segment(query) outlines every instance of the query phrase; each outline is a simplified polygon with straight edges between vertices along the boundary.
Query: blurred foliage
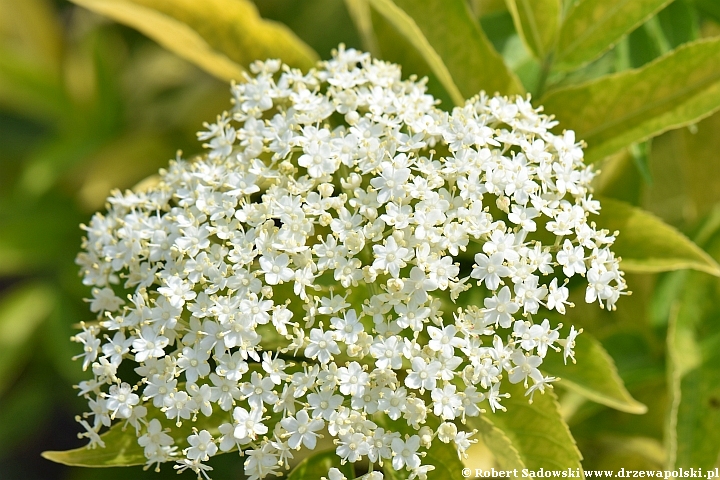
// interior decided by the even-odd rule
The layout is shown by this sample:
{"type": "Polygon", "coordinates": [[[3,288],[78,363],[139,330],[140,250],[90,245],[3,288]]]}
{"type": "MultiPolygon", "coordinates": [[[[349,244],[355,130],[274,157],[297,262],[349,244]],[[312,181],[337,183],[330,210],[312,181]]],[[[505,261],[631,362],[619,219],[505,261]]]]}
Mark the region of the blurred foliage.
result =
{"type": "MultiPolygon", "coordinates": [[[[0,0],[0,225],[0,447],[1,479],[175,478],[174,470],[165,468],[160,475],[133,467],[102,470],[70,468],[39,459],[39,452],[80,447],[73,418],[83,407],[70,386],[84,377],[71,357],[79,352],[68,340],[79,321],[89,318],[74,259],[82,235],[78,225],[100,208],[112,188],[129,188],[161,167],[181,148],[187,157],[200,152],[194,132],[228,106],[227,79],[238,76],[253,59],[274,56],[306,68],[341,42],[403,65],[405,72],[429,77],[429,89],[448,109],[482,88],[503,93],[530,91],[547,110],[588,142],[588,158],[600,166],[595,192],[610,200],[597,223],[621,230],[619,245],[633,295],[621,300],[615,313],[585,305],[579,288],[572,291],[577,306],[567,319],[587,332],[578,343],[578,366],[566,372],[568,381],[528,406],[521,391],[514,395],[507,414],[482,417],[475,426],[482,441],[472,449],[467,465],[545,467],[537,455],[546,455],[557,465],[590,469],[714,467],[720,451],[720,371],[717,366],[720,282],[715,276],[720,253],[720,103],[720,4],[715,0],[641,0],[630,2],[603,0],[345,0],[285,1],[216,0],[204,2],[157,0],[76,0],[77,4],[108,16],[101,16],[62,0],[0,0]],[[536,408],[549,412],[543,424],[526,421],[523,415],[536,408]]],[[[239,461],[233,454],[212,459],[216,478],[243,478],[239,461]]],[[[293,478],[313,478],[334,460],[322,453],[300,464],[293,478]]],[[[441,451],[432,453],[451,466],[457,457],[441,451]]]]}

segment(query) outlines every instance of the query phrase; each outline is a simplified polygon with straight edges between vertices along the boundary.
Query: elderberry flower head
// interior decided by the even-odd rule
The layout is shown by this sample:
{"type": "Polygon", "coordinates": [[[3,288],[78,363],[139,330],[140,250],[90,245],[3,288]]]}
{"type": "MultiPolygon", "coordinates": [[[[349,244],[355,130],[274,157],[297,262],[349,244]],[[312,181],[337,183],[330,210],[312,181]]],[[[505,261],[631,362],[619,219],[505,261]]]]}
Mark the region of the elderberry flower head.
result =
{"type": "Polygon", "coordinates": [[[501,410],[505,383],[522,384],[531,395],[554,380],[539,371],[546,355],[561,354],[574,360],[574,327],[566,338],[544,317],[550,309],[564,315],[569,306],[567,280],[577,275],[587,278],[586,300],[612,309],[626,285],[611,247],[615,235],[596,229],[591,216],[601,208],[588,187],[595,173],[583,163],[583,151],[572,130],[556,135],[549,130],[557,124],[526,98],[488,97],[484,92],[449,112],[441,111],[421,80],[401,80],[400,67],[342,47],[327,61],[305,74],[273,60],[254,63],[244,82],[232,86],[234,107],[197,135],[208,150],[200,159],[172,161],[149,189],[111,195],[107,214],[96,214],[85,227],[84,251],[77,258],[86,285],[92,287],[91,309],[98,317],[72,339],[83,345],[83,368],[91,367],[95,378],[79,385],[91,408],[81,421],[92,444],[102,445],[100,431],[114,422],[133,424],[149,465],[172,461],[205,477],[211,468],[203,463],[218,452],[236,450],[244,453],[245,473],[254,480],[281,473],[296,449],[314,449],[319,438],[330,436],[342,461],[368,460],[386,468],[405,469],[420,479],[433,467],[423,464],[424,453],[435,440],[453,444],[461,456],[472,442],[464,420],[482,414],[484,405],[501,410]],[[422,434],[404,435],[392,427],[399,423],[422,434]]]}

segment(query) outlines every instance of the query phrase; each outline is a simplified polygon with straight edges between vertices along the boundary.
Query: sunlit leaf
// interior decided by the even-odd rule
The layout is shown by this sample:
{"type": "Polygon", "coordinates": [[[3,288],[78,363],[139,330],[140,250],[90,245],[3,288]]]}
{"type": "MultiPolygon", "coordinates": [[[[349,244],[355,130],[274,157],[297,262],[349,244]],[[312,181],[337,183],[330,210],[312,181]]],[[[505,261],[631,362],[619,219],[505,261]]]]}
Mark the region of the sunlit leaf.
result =
{"type": "MultiPolygon", "coordinates": [[[[455,476],[462,471],[463,465],[458,456],[456,448],[452,444],[445,444],[435,438],[430,449],[425,450],[426,454],[422,459],[422,465],[434,465],[436,468],[428,473],[428,480],[446,480],[455,476]]],[[[398,432],[404,437],[407,435],[417,435],[417,430],[408,425],[404,420],[399,420],[395,421],[391,420],[384,414],[377,414],[372,420],[384,429],[392,431],[398,432]]],[[[406,479],[411,474],[404,469],[400,471],[396,471],[392,466],[390,461],[384,462],[383,470],[387,479],[394,480],[406,479]]],[[[426,425],[433,429],[437,429],[439,422],[435,417],[428,417],[426,425]]]]}
{"type": "Polygon", "coordinates": [[[318,55],[299,39],[286,27],[278,23],[261,18],[252,2],[245,0],[208,0],[201,2],[190,0],[73,0],[77,4],[137,29],[170,50],[218,77],[225,80],[240,79],[244,68],[255,60],[264,60],[268,58],[279,58],[292,66],[306,68],[313,66],[318,55]]]}
{"type": "Polygon", "coordinates": [[[314,454],[307,457],[300,462],[287,476],[287,480],[299,480],[320,479],[322,476],[327,478],[329,469],[334,467],[340,470],[347,479],[354,479],[353,465],[350,463],[341,464],[340,458],[334,450],[314,454]]]}
{"type": "Polygon", "coordinates": [[[500,469],[506,470],[515,469],[522,470],[526,467],[518,451],[504,432],[494,425],[488,415],[481,415],[477,417],[470,417],[468,421],[471,426],[478,430],[478,435],[487,447],[492,453],[500,469]]]}
{"type": "Polygon", "coordinates": [[[720,267],[715,260],[680,232],[650,213],[620,201],[603,197],[600,216],[593,219],[600,228],[607,229],[611,232],[620,231],[612,250],[622,258],[621,268],[628,272],[656,272],[685,269],[694,269],[720,276],[720,267]]]}
{"type": "Polygon", "coordinates": [[[488,419],[508,437],[527,468],[535,470],[541,468],[553,470],[576,469],[583,475],[580,462],[582,457],[566,424],[561,417],[555,393],[550,389],[546,389],[545,394],[535,393],[533,404],[529,403],[522,384],[506,384],[503,390],[512,395],[506,399],[502,401],[508,412],[486,413],[488,419]]]}
{"type": "Polygon", "coordinates": [[[0,45],[0,107],[12,110],[21,113],[26,116],[32,116],[42,121],[46,121],[66,115],[70,104],[57,77],[48,73],[46,69],[39,67],[27,58],[21,57],[0,45]]]}
{"type": "Polygon", "coordinates": [[[582,450],[588,452],[588,459],[583,462],[586,471],[591,470],[613,471],[618,472],[622,470],[627,471],[637,470],[654,471],[663,470],[666,465],[665,458],[665,452],[661,441],[654,438],[644,437],[639,435],[634,436],[606,434],[592,440],[582,441],[578,438],[578,442],[582,450]]]}
{"type": "Polygon", "coordinates": [[[531,52],[538,58],[542,60],[552,48],[555,41],[560,21],[561,7],[560,0],[507,0],[508,8],[512,15],[517,31],[531,52]]]}
{"type": "Polygon", "coordinates": [[[459,105],[463,103],[464,98],[453,79],[447,67],[438,53],[429,42],[413,18],[396,5],[390,0],[369,0],[376,11],[380,13],[387,22],[394,26],[397,31],[417,50],[448,93],[455,105],[459,105]]]}
{"type": "Polygon", "coordinates": [[[671,315],[668,336],[668,343],[671,402],[668,438],[670,460],[675,467],[697,467],[709,469],[715,465],[720,451],[720,432],[716,427],[720,419],[720,359],[717,353],[718,339],[717,329],[720,325],[720,313],[712,300],[720,290],[717,279],[693,272],[685,283],[684,294],[671,315]]]}
{"type": "Polygon", "coordinates": [[[0,394],[4,391],[8,383],[18,374],[23,363],[33,352],[33,346],[29,344],[35,331],[49,315],[55,302],[55,294],[52,288],[42,283],[32,283],[15,289],[4,295],[0,300],[0,394]]]}
{"type": "Polygon", "coordinates": [[[345,0],[346,7],[360,36],[364,49],[369,52],[374,56],[378,56],[377,39],[373,30],[373,26],[369,0],[345,0]]]}
{"type": "Polygon", "coordinates": [[[720,114],[716,113],[694,125],[692,129],[682,128],[665,133],[653,140],[649,163],[654,179],[653,185],[643,189],[644,202],[643,206],[673,225],[685,226],[694,225],[720,201],[720,161],[712,161],[720,151],[720,114]]]}
{"type": "Polygon", "coordinates": [[[634,399],[627,390],[617,372],[614,362],[599,342],[586,332],[577,337],[575,349],[576,357],[580,360],[575,364],[569,362],[565,365],[561,355],[548,355],[544,360],[542,366],[543,370],[550,374],[561,378],[561,385],[586,397],[591,400],[628,413],[642,414],[647,411],[647,407],[634,399]]]}
{"type": "Polygon", "coordinates": [[[591,162],[598,160],[634,142],[638,142],[675,128],[693,123],[711,114],[720,107],[720,39],[714,38],[684,45],[644,67],[601,78],[586,84],[555,90],[539,101],[546,111],[555,115],[563,128],[574,129],[578,138],[587,141],[586,159],[591,162]]]}
{"type": "Polygon", "coordinates": [[[55,13],[52,2],[47,0],[25,0],[21,2],[10,0],[0,0],[0,36],[5,46],[21,55],[27,60],[36,64],[52,75],[58,73],[57,69],[62,58],[63,38],[60,22],[55,13]]]}
{"type": "Polygon", "coordinates": [[[630,32],[640,25],[672,0],[582,0],[574,4],[564,20],[559,36],[555,67],[562,70],[570,70],[581,66],[593,60],[610,48],[626,34],[630,32]]]}
{"type": "Polygon", "coordinates": [[[416,2],[409,0],[370,0],[372,7],[391,23],[422,55],[457,105],[464,103],[464,99],[472,96],[483,90],[492,93],[499,92],[503,94],[522,93],[523,89],[516,77],[508,70],[501,57],[494,49],[469,11],[465,2],[461,0],[416,2]]]}
{"type": "MultiPolygon", "coordinates": [[[[106,447],[89,448],[83,447],[65,451],[47,451],[42,453],[43,457],[54,462],[72,466],[93,467],[105,467],[143,465],[147,460],[144,455],[143,448],[137,442],[137,436],[134,428],[130,426],[125,427],[123,419],[119,421],[101,436],[106,447]]],[[[181,427],[176,427],[174,419],[168,420],[163,413],[151,407],[147,417],[148,422],[156,417],[165,428],[169,428],[168,434],[172,436],[177,446],[187,446],[187,437],[193,433],[193,426],[199,430],[206,429],[214,436],[220,435],[217,429],[220,423],[232,421],[230,413],[216,409],[213,415],[209,417],[200,414],[196,422],[184,421],[181,427]]]]}
{"type": "MultiPolygon", "coordinates": [[[[378,41],[379,58],[402,66],[404,76],[415,75],[419,78],[428,77],[427,92],[440,101],[443,109],[447,110],[456,105],[456,101],[451,96],[443,83],[428,62],[434,57],[423,55],[413,43],[418,37],[404,35],[397,27],[375,9],[371,8],[371,15],[374,34],[378,41]]],[[[440,70],[441,75],[444,72],[450,78],[446,68],[440,70]]],[[[454,86],[457,100],[461,95],[457,94],[457,87],[454,86]]],[[[401,13],[409,19],[402,11],[401,13]]]]}
{"type": "MultiPolygon", "coordinates": [[[[141,465],[146,462],[142,447],[138,445],[136,432],[132,426],[125,426],[124,420],[119,420],[100,436],[106,446],[90,449],[85,447],[64,451],[47,451],[42,453],[43,457],[54,462],[72,466],[97,467],[107,467],[141,465]]],[[[196,421],[184,421],[180,427],[176,426],[175,419],[168,419],[161,411],[149,405],[147,421],[157,418],[165,428],[169,429],[168,434],[173,437],[175,445],[181,449],[188,445],[187,437],[193,433],[193,429],[202,430],[208,430],[215,439],[220,435],[218,428],[221,423],[232,422],[231,412],[223,411],[216,407],[210,417],[199,414],[196,421]]],[[[263,421],[271,431],[279,419],[279,413],[268,412],[270,419],[263,421]]],[[[251,370],[259,370],[261,366],[252,363],[251,370]]]]}

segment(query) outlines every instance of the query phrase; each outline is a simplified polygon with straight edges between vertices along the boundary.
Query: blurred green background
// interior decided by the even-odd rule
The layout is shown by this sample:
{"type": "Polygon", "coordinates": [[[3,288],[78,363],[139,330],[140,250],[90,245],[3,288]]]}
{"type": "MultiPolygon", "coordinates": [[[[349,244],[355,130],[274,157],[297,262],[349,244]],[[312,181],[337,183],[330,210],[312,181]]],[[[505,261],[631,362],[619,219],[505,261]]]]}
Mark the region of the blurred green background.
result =
{"type": "MultiPolygon", "coordinates": [[[[92,318],[83,299],[90,294],[80,281],[74,261],[82,235],[78,225],[102,208],[111,188],[129,188],[167,163],[181,149],[187,158],[201,151],[194,133],[229,105],[229,86],[165,50],[136,31],[61,0],[0,0],[0,479],[176,478],[173,469],[165,467],[162,476],[133,467],[100,470],[63,467],[40,458],[41,451],[70,449],[81,445],[73,418],[86,407],[71,386],[86,378],[73,356],[80,352],[69,340],[78,322],[92,318]]],[[[678,272],[667,274],[627,275],[633,295],[620,301],[618,311],[612,314],[578,302],[568,321],[592,331],[610,353],[632,395],[650,408],[641,416],[615,411],[561,390],[561,409],[584,455],[586,468],[660,468],[668,462],[665,451],[668,396],[666,333],[674,299],[688,297],[689,304],[720,298],[717,282],[705,274],[678,272]]],[[[682,231],[720,260],[720,113],[634,146],[602,162],[596,191],[645,208],[682,231]]],[[[686,41],[720,35],[720,0],[675,0],[586,68],[549,78],[550,85],[557,87],[641,66],[686,41]]],[[[260,15],[282,21],[324,58],[340,43],[361,49],[361,42],[343,2],[335,0],[303,1],[257,0],[260,15]]],[[[522,45],[504,1],[472,1],[469,5],[492,42],[529,91],[535,90],[540,66],[522,45]]],[[[242,478],[239,458],[229,454],[215,459],[216,478],[242,478]]],[[[413,57],[401,47],[379,52],[383,58],[412,65],[413,57]]],[[[713,409],[720,409],[720,386],[708,385],[701,398],[717,399],[713,409]]],[[[431,75],[431,90],[441,98],[446,96],[431,75]]],[[[374,18],[377,34],[384,35],[382,19],[374,18]]],[[[720,327],[715,305],[706,310],[720,327]]]]}

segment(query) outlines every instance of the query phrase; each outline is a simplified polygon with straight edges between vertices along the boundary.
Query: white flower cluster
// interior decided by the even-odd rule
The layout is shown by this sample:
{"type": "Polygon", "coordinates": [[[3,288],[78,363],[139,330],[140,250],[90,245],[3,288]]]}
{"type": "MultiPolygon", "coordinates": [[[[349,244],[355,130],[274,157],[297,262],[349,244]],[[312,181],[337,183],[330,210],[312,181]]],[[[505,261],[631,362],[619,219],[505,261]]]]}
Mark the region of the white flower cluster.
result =
{"type": "Polygon", "coordinates": [[[209,152],[195,161],[176,159],[149,190],[112,195],[106,215],[96,214],[86,227],[85,251],[78,256],[85,284],[93,287],[90,308],[98,317],[73,338],[85,348],[80,356],[95,376],[78,387],[89,400],[90,412],[80,420],[92,445],[104,444],[100,432],[118,419],[133,426],[150,465],[168,461],[206,476],[208,457],[235,449],[244,455],[245,472],[252,480],[280,474],[297,448],[315,449],[319,437],[330,437],[341,460],[409,470],[411,478],[424,478],[433,467],[422,463],[423,454],[435,441],[453,445],[461,457],[473,441],[464,421],[483,412],[483,405],[502,410],[503,385],[522,383],[530,396],[556,379],[541,374],[542,359],[554,349],[573,359],[575,328],[565,338],[541,313],[552,309],[564,315],[568,302],[567,280],[577,275],[587,278],[586,300],[612,308],[626,285],[610,247],[615,236],[596,229],[589,217],[601,208],[588,189],[594,172],[582,162],[583,152],[572,131],[550,133],[556,122],[531,106],[529,99],[480,95],[448,113],[437,108],[423,81],[402,80],[399,66],[371,59],[368,54],[342,49],[306,75],[273,61],[255,63],[244,84],[233,85],[234,108],[199,134],[209,152]],[[184,422],[207,427],[180,438],[172,426],[184,422]]]}

